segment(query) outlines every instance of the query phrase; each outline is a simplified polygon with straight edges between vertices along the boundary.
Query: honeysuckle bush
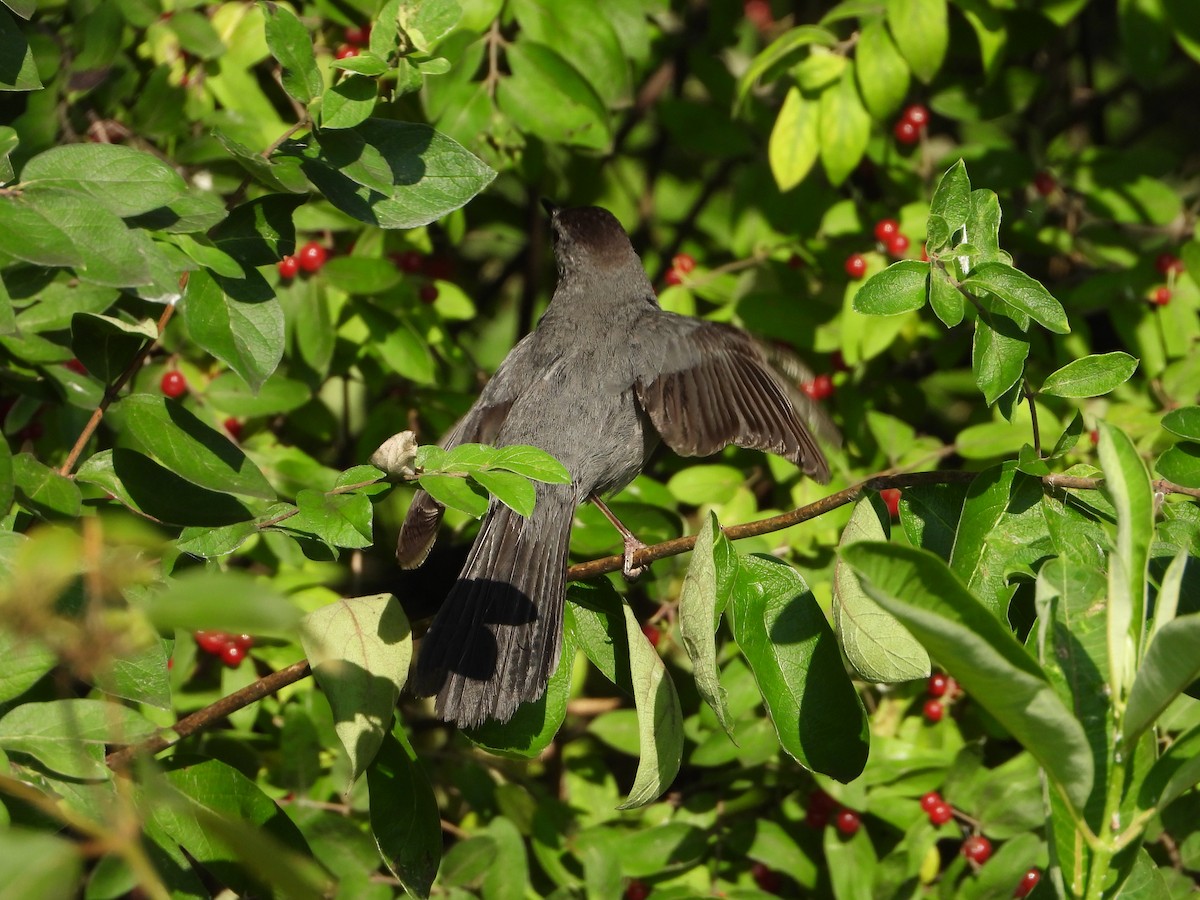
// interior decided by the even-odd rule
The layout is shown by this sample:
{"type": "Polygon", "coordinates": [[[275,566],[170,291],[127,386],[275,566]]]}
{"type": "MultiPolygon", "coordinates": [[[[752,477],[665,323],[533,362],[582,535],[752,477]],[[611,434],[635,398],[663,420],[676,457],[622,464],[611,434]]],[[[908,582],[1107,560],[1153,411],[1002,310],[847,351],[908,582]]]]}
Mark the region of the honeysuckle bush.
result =
{"type": "Polygon", "coordinates": [[[9,896],[348,896],[498,896],[1169,897],[1193,893],[1200,864],[1200,406],[1200,274],[1192,110],[1200,79],[1200,19],[1191,1],[896,0],[843,4],[354,0],[297,4],[1,0],[0,48],[0,882],[9,896]],[[546,302],[554,279],[539,197],[611,208],[628,227],[669,309],[738,323],[762,339],[805,400],[833,464],[833,483],[815,486],[785,461],[735,449],[707,461],[662,456],[610,505],[650,545],[648,573],[631,586],[618,577],[620,538],[593,507],[577,512],[562,661],[543,698],[506,722],[457,733],[403,689],[420,630],[453,579],[489,495],[527,512],[536,480],[563,480],[563,468],[537,449],[434,446],[546,302]],[[448,505],[447,534],[422,571],[399,574],[390,550],[415,482],[448,505]]]}

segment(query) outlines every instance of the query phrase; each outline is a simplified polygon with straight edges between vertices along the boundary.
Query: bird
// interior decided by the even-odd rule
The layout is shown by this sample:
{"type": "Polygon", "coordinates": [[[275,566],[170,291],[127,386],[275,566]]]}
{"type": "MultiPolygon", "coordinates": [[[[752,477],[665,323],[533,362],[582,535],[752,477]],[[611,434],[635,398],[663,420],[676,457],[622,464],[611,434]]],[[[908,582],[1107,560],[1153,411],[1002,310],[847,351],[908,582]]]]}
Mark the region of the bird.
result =
{"type": "MultiPolygon", "coordinates": [[[[468,442],[499,446],[532,445],[554,456],[571,474],[570,484],[535,483],[535,506],[527,518],[492,498],[460,575],[422,638],[411,686],[417,696],[436,696],[436,714],[443,720],[469,729],[491,720],[508,722],[521,704],[539,700],[560,658],[570,529],[578,505],[621,490],[640,473],[660,442],[682,457],[710,456],[730,445],[769,452],[790,460],[809,477],[823,483],[829,480],[829,466],[787,386],[755,339],[739,328],[662,310],[639,255],[615,215],[600,207],[560,208],[544,202],[549,214],[558,278],[550,303],[534,329],[515,345],[486,384],[477,401],[440,441],[446,449],[468,442]]],[[[402,524],[395,553],[401,568],[416,568],[427,558],[437,534],[444,509],[427,493],[418,489],[402,524]]],[[[625,574],[637,574],[631,562],[640,543],[625,530],[625,574]]]]}

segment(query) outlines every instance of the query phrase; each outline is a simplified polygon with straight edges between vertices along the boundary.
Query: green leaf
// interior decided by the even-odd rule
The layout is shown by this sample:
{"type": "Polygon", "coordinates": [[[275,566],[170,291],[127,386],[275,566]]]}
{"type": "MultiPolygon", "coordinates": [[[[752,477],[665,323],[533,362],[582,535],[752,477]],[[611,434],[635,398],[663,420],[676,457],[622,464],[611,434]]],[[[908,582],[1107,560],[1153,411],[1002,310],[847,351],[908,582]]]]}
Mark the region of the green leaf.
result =
{"type": "Polygon", "coordinates": [[[306,198],[284,194],[270,194],[239,205],[219,224],[209,231],[209,236],[217,248],[249,267],[272,265],[286,255],[294,253],[296,244],[293,214],[306,198]]]}
{"type": "Polygon", "coordinates": [[[259,302],[243,302],[228,295],[208,272],[193,272],[185,289],[182,305],[182,314],[191,336],[199,346],[229,365],[253,390],[257,390],[275,370],[283,356],[285,340],[283,312],[278,301],[273,298],[259,302]]]}
{"type": "Polygon", "coordinates": [[[965,304],[963,296],[951,281],[948,273],[943,266],[935,264],[930,267],[928,301],[935,314],[949,329],[961,323],[965,312],[965,304]]]}
{"type": "Polygon", "coordinates": [[[866,151],[870,136],[871,119],[860,99],[855,82],[854,66],[847,68],[838,84],[828,88],[821,93],[819,101],[819,113],[820,157],[827,176],[833,185],[840,185],[856,168],[866,151]]]}
{"type": "Polygon", "coordinates": [[[1117,542],[1109,560],[1109,592],[1107,610],[1110,689],[1114,698],[1125,698],[1133,681],[1137,648],[1141,646],[1146,606],[1146,577],[1151,536],[1154,532],[1154,505],[1149,476],[1142,460],[1131,440],[1123,431],[1100,420],[1098,427],[1101,436],[1097,448],[1104,479],[1104,492],[1111,500],[1117,513],[1117,542]]]}
{"type": "Polygon", "coordinates": [[[411,228],[424,225],[459,208],[491,182],[496,173],[455,142],[426,125],[370,118],[359,126],[323,135],[306,148],[302,145],[285,145],[281,152],[301,156],[303,171],[333,205],[358,220],[384,228],[411,228]],[[371,188],[342,171],[367,159],[383,162],[379,177],[385,181],[371,188]]]}
{"type": "Polygon", "coordinates": [[[733,727],[725,690],[719,680],[715,631],[719,624],[721,610],[729,597],[719,597],[714,547],[715,540],[721,534],[716,515],[710,512],[700,528],[680,593],[679,608],[679,628],[681,640],[691,662],[696,685],[701,697],[714,712],[722,728],[733,740],[733,727]]]}
{"type": "Polygon", "coordinates": [[[290,10],[273,2],[266,2],[261,5],[264,13],[265,35],[269,50],[282,67],[281,82],[285,90],[302,105],[306,105],[322,94],[325,87],[316,62],[311,39],[306,28],[290,10]]]}
{"type": "Polygon", "coordinates": [[[847,57],[836,53],[814,51],[806,58],[792,68],[791,73],[799,89],[806,94],[818,93],[840,79],[846,71],[849,61],[847,57]]]}
{"type": "Polygon", "coordinates": [[[346,129],[353,128],[368,120],[374,111],[378,97],[378,83],[375,78],[360,74],[353,74],[339,80],[324,96],[321,107],[321,125],[327,129],[346,129]]]}
{"type": "Polygon", "coordinates": [[[340,599],[305,616],[300,625],[300,639],[316,680],[333,710],[336,731],[351,763],[350,787],[371,762],[389,731],[396,702],[407,678],[412,655],[411,629],[398,600],[391,593],[340,599]]]}
{"type": "Polygon", "coordinates": [[[218,276],[235,279],[243,277],[244,270],[241,264],[222,250],[214,246],[205,238],[198,239],[186,234],[180,234],[173,237],[172,242],[192,260],[199,265],[209,269],[218,276]]]}
{"type": "Polygon", "coordinates": [[[885,120],[896,111],[907,96],[910,82],[909,67],[893,41],[881,17],[864,22],[859,35],[859,41],[855,51],[856,72],[859,90],[867,109],[876,120],[885,120]]]}
{"type": "Polygon", "coordinates": [[[539,448],[525,445],[510,445],[498,449],[492,457],[490,464],[494,467],[512,472],[537,481],[560,484],[568,484],[572,481],[569,471],[552,456],[539,448]]]}
{"type": "Polygon", "coordinates": [[[980,315],[976,320],[972,357],[972,365],[977,383],[988,405],[993,405],[1021,380],[1030,345],[1016,325],[1008,317],[980,315]]]}
{"type": "Polygon", "coordinates": [[[528,517],[533,512],[536,494],[533,484],[525,477],[511,472],[483,470],[473,473],[471,477],[494,497],[520,515],[528,517]]]}
{"type": "Polygon", "coordinates": [[[207,571],[200,569],[192,569],[169,581],[165,589],[144,601],[144,610],[151,622],[162,631],[177,629],[187,631],[210,630],[292,638],[301,614],[294,605],[278,593],[264,580],[239,571],[207,571]]]}
{"type": "Polygon", "coordinates": [[[254,521],[244,521],[222,527],[184,528],[175,543],[180,551],[203,558],[214,558],[230,554],[236,550],[247,540],[259,531],[254,521]]]}
{"type": "Polygon", "coordinates": [[[137,353],[147,342],[157,338],[157,328],[153,321],[147,320],[134,324],[112,317],[87,313],[76,313],[71,320],[71,345],[74,353],[92,375],[105,384],[112,384],[127,368],[137,353]]]}
{"type": "Polygon", "coordinates": [[[296,494],[297,514],[279,523],[278,528],[310,535],[332,547],[363,548],[372,545],[372,504],[367,496],[355,493],[341,494],[325,493],[310,489],[303,489],[296,494]]]}
{"type": "Polygon", "coordinates": [[[7,126],[0,126],[0,185],[4,185],[14,181],[16,176],[10,156],[19,147],[19,137],[15,129],[7,126]]]}
{"type": "Polygon", "coordinates": [[[475,518],[480,518],[487,511],[488,498],[472,488],[464,478],[446,475],[426,475],[417,480],[420,486],[442,505],[465,512],[475,518]]]}
{"type": "Polygon", "coordinates": [[[96,677],[97,685],[107,694],[166,710],[171,710],[171,697],[168,646],[166,641],[155,638],[149,645],[113,658],[107,669],[98,671],[96,677]]]}
{"type": "Polygon", "coordinates": [[[898,47],[908,61],[914,74],[923,82],[929,83],[940,69],[947,50],[949,39],[948,8],[946,0],[892,0],[886,7],[887,22],[898,47]]]}
{"type": "Polygon", "coordinates": [[[792,86],[788,91],[772,130],[768,145],[768,158],[772,174],[780,190],[787,191],[802,182],[818,158],[819,150],[818,122],[820,109],[817,104],[806,99],[797,87],[792,86]]]}
{"type": "Polygon", "coordinates": [[[1099,396],[1110,392],[1130,378],[1138,366],[1138,360],[1124,352],[1116,351],[1105,354],[1091,355],[1074,360],[1048,376],[1039,393],[1068,398],[1082,398],[1099,396]]]}
{"type": "Polygon", "coordinates": [[[592,86],[572,65],[552,48],[535,42],[519,38],[504,53],[512,74],[499,82],[496,95],[499,107],[519,129],[551,142],[602,150],[609,146],[612,136],[608,111],[592,86]]]}
{"type": "Polygon", "coordinates": [[[15,479],[12,453],[7,440],[0,440],[0,518],[6,517],[10,511],[15,495],[15,479]]]}
{"type": "Polygon", "coordinates": [[[1122,723],[1123,738],[1126,746],[1132,747],[1137,739],[1146,729],[1151,727],[1172,701],[1200,676],[1200,613],[1193,613],[1170,620],[1156,632],[1146,652],[1131,688],[1122,723]]]}
{"type": "Polygon", "coordinates": [[[1164,808],[1181,795],[1200,782],[1200,724],[1174,739],[1150,769],[1139,788],[1138,804],[1141,809],[1164,808]]]}
{"type": "Polygon", "coordinates": [[[883,607],[894,614],[980,705],[1037,758],[1053,782],[1058,785],[1077,812],[1082,810],[1091,789],[1094,771],[1091,750],[1081,725],[1055,693],[1044,673],[1002,622],[977,601],[940,559],[925,551],[891,544],[859,543],[841,549],[841,558],[859,575],[867,592],[883,607]]]}
{"type": "MultiPolygon", "coordinates": [[[[856,672],[865,680],[880,683],[900,682],[928,677],[931,670],[930,660],[924,648],[895,618],[885,611],[864,592],[860,583],[840,557],[835,565],[833,584],[833,612],[835,629],[846,657],[856,672]]],[[[865,499],[858,502],[842,534],[839,546],[844,547],[859,541],[887,541],[883,515],[874,499],[865,499]]]]}
{"type": "Polygon", "coordinates": [[[731,609],[734,637],[750,665],[783,748],[804,767],[848,783],[861,773],[868,754],[867,720],[852,683],[847,676],[833,631],[806,585],[792,567],[772,558],[740,556],[731,609]]]}
{"type": "Polygon", "coordinates": [[[0,627],[0,657],[5,661],[0,673],[0,703],[7,704],[20,696],[54,668],[58,661],[57,656],[41,643],[0,627]]]}
{"type": "Polygon", "coordinates": [[[640,741],[640,758],[636,774],[628,796],[618,809],[633,809],[650,804],[664,793],[672,784],[681,766],[683,743],[683,719],[678,695],[662,660],[643,632],[641,626],[629,605],[622,603],[621,608],[624,615],[629,653],[630,673],[637,716],[640,741]]]}
{"type": "Polygon", "coordinates": [[[633,82],[630,63],[622,48],[608,8],[597,4],[564,4],[548,0],[514,0],[509,7],[523,34],[533,41],[552,48],[570,62],[586,78],[608,108],[618,108],[628,105],[633,98],[633,82]]]}
{"type": "Polygon", "coordinates": [[[800,50],[812,44],[828,47],[832,47],[838,43],[838,37],[826,29],[811,25],[803,25],[791,29],[773,41],[770,45],[757,55],[738,81],[734,110],[736,112],[754,85],[769,71],[787,61],[800,50]]]}
{"type": "Polygon", "coordinates": [[[213,60],[223,55],[226,49],[221,37],[206,13],[196,9],[177,9],[172,16],[166,21],[165,26],[176,35],[182,50],[202,60],[213,60]]]}
{"type": "Polygon", "coordinates": [[[462,11],[457,0],[403,0],[398,6],[398,20],[399,26],[414,48],[423,53],[430,51],[459,21],[462,11]]]}
{"type": "Polygon", "coordinates": [[[18,16],[26,20],[30,19],[36,10],[37,4],[37,0],[4,0],[4,4],[14,13],[18,16]]]}
{"type": "Polygon", "coordinates": [[[1185,487],[1200,488],[1200,443],[1185,441],[1181,441],[1168,449],[1156,461],[1155,467],[1159,474],[1168,480],[1185,487]]]}
{"type": "Polygon", "coordinates": [[[129,508],[166,524],[212,527],[244,522],[252,517],[251,511],[231,495],[197,486],[142,454],[130,449],[116,448],[95,453],[80,466],[76,476],[77,481],[98,485],[129,508]]]}
{"type": "MultiPolygon", "coordinates": [[[[939,180],[930,204],[930,220],[936,215],[944,220],[951,236],[966,226],[971,210],[971,187],[964,161],[960,159],[947,170],[939,180]]],[[[935,252],[943,248],[939,246],[931,246],[930,251],[935,252]]],[[[931,226],[927,229],[932,233],[935,229],[931,226]]]]}
{"type": "MultiPolygon", "coordinates": [[[[267,159],[234,139],[219,129],[213,129],[213,135],[233,158],[249,173],[271,189],[279,192],[306,193],[311,189],[307,180],[301,171],[299,160],[293,157],[280,157],[276,159],[267,159]]],[[[219,219],[224,219],[223,213],[219,219]]]]}
{"type": "MultiPolygon", "coordinates": [[[[564,630],[563,641],[558,664],[549,679],[546,690],[538,700],[520,705],[511,719],[504,724],[491,719],[480,726],[464,730],[464,734],[472,741],[490,752],[516,759],[535,759],[554,741],[564,721],[572,685],[572,674],[577,646],[573,625],[568,624],[564,630]]],[[[573,617],[567,615],[567,622],[573,623],[573,617]]]]}
{"type": "Polygon", "coordinates": [[[1038,281],[1008,265],[990,261],[975,268],[963,283],[968,290],[987,290],[1020,314],[1027,315],[1052,332],[1059,334],[1070,333],[1070,328],[1065,313],[1061,305],[1038,281]]]}
{"type": "Polygon", "coordinates": [[[118,407],[130,433],[166,467],[192,483],[211,490],[274,500],[274,492],[262,473],[235,444],[200,420],[178,402],[169,402],[163,397],[136,393],[119,402],[118,407]]]}
{"type": "Polygon", "coordinates": [[[277,372],[266,380],[256,392],[236,372],[223,372],[210,382],[204,392],[204,399],[218,410],[229,415],[250,417],[269,416],[289,412],[302,406],[310,400],[312,395],[309,387],[302,382],[288,378],[277,372]]]}
{"type": "MultiPolygon", "coordinates": [[[[91,283],[114,287],[130,287],[149,284],[153,281],[152,264],[162,260],[162,251],[158,250],[145,232],[129,229],[119,217],[83,194],[49,189],[29,190],[23,197],[34,211],[48,222],[70,242],[79,258],[74,267],[79,277],[91,283]]],[[[56,233],[52,238],[56,246],[61,237],[56,233]]]]}
{"type": "Polygon", "coordinates": [[[931,264],[915,260],[903,260],[892,265],[868,279],[853,297],[853,309],[861,314],[883,316],[894,316],[920,309],[925,303],[931,264]]]}
{"type": "Polygon", "coordinates": [[[187,187],[183,179],[171,166],[149,153],[120,145],[93,143],[77,143],[57,146],[35,156],[26,164],[21,176],[24,189],[50,187],[87,196],[122,218],[138,215],[169,204],[187,192],[187,187]]]}
{"type": "Polygon", "coordinates": [[[0,884],[4,884],[3,895],[14,900],[21,898],[67,898],[77,896],[80,890],[83,859],[76,843],[45,831],[5,825],[3,841],[0,845],[0,884]]]}
{"type": "Polygon", "coordinates": [[[40,516],[76,518],[80,513],[82,500],[79,489],[72,480],[60,474],[55,470],[46,466],[28,453],[19,453],[11,458],[16,501],[26,509],[40,516]]]}
{"type": "Polygon", "coordinates": [[[157,727],[134,710],[121,704],[89,699],[65,699],[56,701],[27,703],[8,710],[0,720],[0,749],[27,754],[55,773],[74,778],[105,780],[111,775],[104,763],[105,746],[111,744],[131,744],[145,739],[156,733],[157,727]]]}
{"type": "Polygon", "coordinates": [[[332,286],[347,293],[367,295],[381,293],[402,282],[403,275],[390,260],[375,258],[344,256],[329,260],[321,270],[321,276],[332,286]]]}
{"type": "Polygon", "coordinates": [[[0,7],[0,58],[3,62],[0,66],[0,91],[36,91],[43,87],[32,52],[27,40],[16,22],[3,7],[0,7]]]}
{"type": "Polygon", "coordinates": [[[383,861],[408,892],[418,897],[427,897],[437,871],[442,850],[441,819],[433,789],[401,726],[385,737],[376,758],[366,772],[370,801],[371,830],[383,861]]]}
{"type": "Polygon", "coordinates": [[[1188,406],[1175,409],[1163,415],[1161,424],[1164,429],[1183,438],[1194,441],[1200,441],[1200,406],[1188,406]]]}
{"type": "Polygon", "coordinates": [[[342,59],[336,59],[330,64],[335,68],[358,74],[377,77],[387,72],[389,68],[386,60],[367,50],[360,50],[356,55],[342,59]]]}
{"type": "Polygon", "coordinates": [[[745,476],[741,469],[725,465],[694,465],[682,470],[671,477],[666,486],[672,495],[681,502],[697,506],[705,504],[719,505],[730,502],[741,488],[745,486],[745,476]]]}
{"type": "Polygon", "coordinates": [[[5,252],[18,259],[42,266],[72,266],[81,265],[84,257],[64,230],[52,219],[20,197],[0,196],[0,229],[5,235],[5,252]]]}

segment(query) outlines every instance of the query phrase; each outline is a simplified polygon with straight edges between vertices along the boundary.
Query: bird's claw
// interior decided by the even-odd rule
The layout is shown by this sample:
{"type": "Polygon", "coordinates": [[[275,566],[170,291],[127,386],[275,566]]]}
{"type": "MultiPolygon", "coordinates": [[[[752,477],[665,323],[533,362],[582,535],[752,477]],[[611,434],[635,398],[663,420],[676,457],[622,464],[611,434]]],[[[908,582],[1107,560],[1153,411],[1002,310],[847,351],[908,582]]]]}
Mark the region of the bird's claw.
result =
{"type": "Polygon", "coordinates": [[[622,564],[622,572],[627,581],[633,581],[639,578],[648,568],[648,564],[634,565],[634,560],[638,551],[646,548],[646,545],[631,534],[626,534],[624,538],[624,548],[622,564]]]}

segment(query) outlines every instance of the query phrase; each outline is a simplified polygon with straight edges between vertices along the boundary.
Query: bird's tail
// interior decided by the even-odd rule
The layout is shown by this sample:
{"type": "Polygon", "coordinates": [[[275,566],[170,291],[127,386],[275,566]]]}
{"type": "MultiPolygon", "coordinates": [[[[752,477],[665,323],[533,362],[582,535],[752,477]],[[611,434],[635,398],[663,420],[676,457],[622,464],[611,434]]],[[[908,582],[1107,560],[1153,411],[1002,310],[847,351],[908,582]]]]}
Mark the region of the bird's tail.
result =
{"type": "Polygon", "coordinates": [[[462,572],[421,643],[413,687],[418,696],[437,695],[438,716],[466,728],[490,719],[509,720],[519,705],[540,698],[560,656],[567,553],[575,499],[571,486],[538,484],[534,511],[528,519],[493,500],[462,572]]]}

